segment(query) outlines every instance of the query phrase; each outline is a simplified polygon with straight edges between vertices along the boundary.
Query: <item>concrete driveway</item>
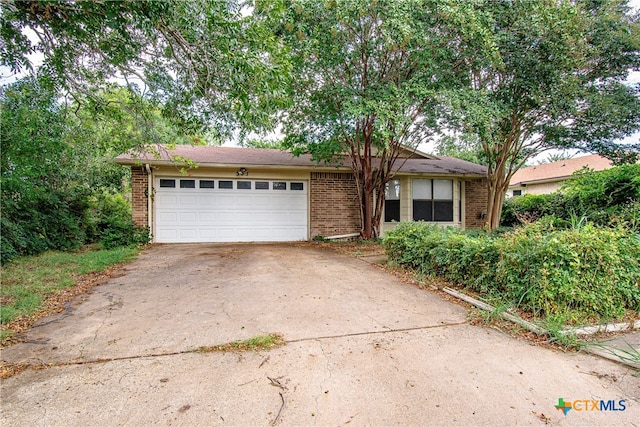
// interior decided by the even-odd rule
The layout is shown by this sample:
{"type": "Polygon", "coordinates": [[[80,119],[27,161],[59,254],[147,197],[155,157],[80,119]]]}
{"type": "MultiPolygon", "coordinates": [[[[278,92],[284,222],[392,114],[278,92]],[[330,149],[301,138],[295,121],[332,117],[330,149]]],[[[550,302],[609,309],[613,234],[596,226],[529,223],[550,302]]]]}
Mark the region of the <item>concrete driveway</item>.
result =
{"type": "Polygon", "coordinates": [[[44,320],[27,335],[28,341],[1,351],[3,361],[51,366],[45,369],[29,369],[2,382],[2,411],[0,421],[4,426],[33,425],[341,425],[417,424],[422,425],[640,425],[640,378],[623,366],[586,354],[567,354],[530,345],[493,329],[468,325],[466,309],[400,280],[363,261],[309,245],[193,244],[152,246],[114,278],[71,306],[66,312],[44,320]],[[270,351],[235,353],[192,353],[194,349],[270,333],[283,333],[287,345],[270,351]],[[554,407],[562,397],[564,401],[597,400],[624,400],[625,411],[580,411],[578,406],[565,415],[554,407]]]}

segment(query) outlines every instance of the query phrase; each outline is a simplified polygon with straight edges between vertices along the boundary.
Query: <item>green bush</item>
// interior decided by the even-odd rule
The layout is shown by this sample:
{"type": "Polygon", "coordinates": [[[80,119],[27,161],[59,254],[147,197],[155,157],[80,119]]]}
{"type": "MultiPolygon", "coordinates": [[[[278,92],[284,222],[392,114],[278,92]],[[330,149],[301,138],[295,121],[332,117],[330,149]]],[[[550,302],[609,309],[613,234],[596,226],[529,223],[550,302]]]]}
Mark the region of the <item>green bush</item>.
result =
{"type": "Polygon", "coordinates": [[[546,216],[556,216],[556,225],[566,227],[584,218],[593,223],[602,226],[613,226],[623,225],[640,233],[640,164],[618,166],[602,171],[580,170],[573,174],[572,179],[566,181],[561,190],[551,194],[518,196],[505,200],[500,223],[505,226],[514,226],[521,223],[520,219],[530,222],[546,216]]]}
{"type": "Polygon", "coordinates": [[[528,222],[534,221],[545,216],[554,216],[560,219],[568,219],[570,215],[567,213],[565,197],[560,193],[553,193],[551,194],[527,194],[520,196],[509,198],[504,201],[501,219],[501,225],[511,227],[522,224],[520,218],[524,218],[528,222]]]}
{"type": "Polygon", "coordinates": [[[0,262],[4,264],[18,256],[36,254],[51,249],[73,250],[78,248],[85,243],[86,237],[85,231],[81,225],[84,206],[82,199],[64,192],[51,189],[47,191],[39,189],[27,188],[28,191],[10,192],[10,188],[3,188],[2,199],[2,219],[0,223],[1,247],[0,262]]]}
{"type": "Polygon", "coordinates": [[[384,242],[390,260],[425,274],[436,275],[484,294],[542,316],[563,314],[582,319],[592,318],[609,319],[621,316],[628,310],[640,310],[640,236],[622,228],[601,228],[589,223],[573,228],[556,228],[556,218],[547,217],[542,220],[506,233],[470,233],[453,229],[445,229],[422,223],[403,223],[387,235],[384,242]]]}
{"type": "Polygon", "coordinates": [[[109,249],[117,247],[149,243],[149,233],[146,227],[137,226],[133,223],[129,204],[120,194],[107,191],[99,192],[90,197],[80,193],[74,194],[52,189],[46,190],[35,188],[21,187],[19,191],[10,191],[10,186],[3,187],[2,198],[2,215],[0,219],[0,262],[5,264],[19,256],[38,254],[48,250],[76,250],[87,242],[100,242],[104,248],[109,249]]]}
{"type": "Polygon", "coordinates": [[[95,194],[91,197],[91,214],[94,220],[90,222],[93,233],[93,239],[99,241],[103,248],[110,249],[121,246],[125,246],[149,243],[150,239],[148,228],[135,225],[132,219],[130,204],[121,194],[111,192],[106,190],[95,194]]]}

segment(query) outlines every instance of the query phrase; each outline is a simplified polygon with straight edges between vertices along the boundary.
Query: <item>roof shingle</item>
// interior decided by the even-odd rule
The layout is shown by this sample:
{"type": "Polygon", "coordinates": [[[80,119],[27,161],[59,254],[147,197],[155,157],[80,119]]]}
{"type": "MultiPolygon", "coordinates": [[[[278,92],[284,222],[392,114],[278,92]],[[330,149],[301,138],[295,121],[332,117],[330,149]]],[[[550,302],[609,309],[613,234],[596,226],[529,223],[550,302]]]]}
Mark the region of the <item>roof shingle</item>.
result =
{"type": "MultiPolygon", "coordinates": [[[[175,157],[188,159],[204,167],[222,165],[265,166],[298,167],[310,168],[325,167],[333,167],[349,169],[349,162],[347,158],[337,164],[329,165],[318,164],[312,160],[310,155],[293,156],[289,152],[276,149],[260,149],[232,147],[177,145],[172,151],[160,146],[157,153],[128,153],[120,155],[115,159],[116,163],[127,165],[135,164],[140,162],[155,165],[170,164],[175,157]]],[[[412,174],[423,174],[446,175],[450,174],[477,177],[486,175],[486,167],[451,157],[441,157],[439,158],[420,158],[398,159],[396,163],[396,172],[412,174]]]]}
{"type": "Polygon", "coordinates": [[[510,186],[518,186],[534,182],[549,181],[560,181],[566,179],[574,172],[586,166],[597,171],[607,169],[612,167],[612,162],[608,159],[596,154],[573,158],[556,162],[533,166],[521,169],[514,174],[510,182],[510,186]]]}

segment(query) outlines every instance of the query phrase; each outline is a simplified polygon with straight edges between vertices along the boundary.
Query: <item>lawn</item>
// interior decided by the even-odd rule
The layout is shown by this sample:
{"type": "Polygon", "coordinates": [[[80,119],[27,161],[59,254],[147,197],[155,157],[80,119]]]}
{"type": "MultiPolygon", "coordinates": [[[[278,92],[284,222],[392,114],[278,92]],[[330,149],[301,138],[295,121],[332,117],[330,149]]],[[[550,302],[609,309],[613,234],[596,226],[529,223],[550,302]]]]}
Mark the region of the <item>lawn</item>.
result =
{"type": "Polygon", "coordinates": [[[134,259],[139,250],[134,247],[123,247],[105,250],[90,246],[78,252],[65,252],[51,251],[39,255],[18,258],[0,269],[2,285],[0,292],[0,341],[5,345],[16,332],[29,326],[38,319],[51,312],[61,309],[64,303],[78,293],[80,285],[89,283],[90,276],[108,271],[111,266],[134,259]]]}

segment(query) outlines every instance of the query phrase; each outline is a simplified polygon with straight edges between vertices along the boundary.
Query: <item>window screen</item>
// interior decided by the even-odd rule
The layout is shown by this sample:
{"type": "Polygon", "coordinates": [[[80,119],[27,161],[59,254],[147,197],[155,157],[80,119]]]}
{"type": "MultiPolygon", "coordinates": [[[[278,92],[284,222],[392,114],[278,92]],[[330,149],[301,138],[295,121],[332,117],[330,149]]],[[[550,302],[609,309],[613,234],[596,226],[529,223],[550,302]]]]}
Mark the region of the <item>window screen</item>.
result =
{"type": "Polygon", "coordinates": [[[258,190],[268,190],[269,188],[269,182],[263,181],[259,181],[255,182],[255,189],[258,190]]]}
{"type": "Polygon", "coordinates": [[[385,187],[385,199],[384,220],[385,222],[400,221],[400,180],[390,180],[385,187]]]}
{"type": "Polygon", "coordinates": [[[454,210],[453,199],[453,180],[433,179],[413,179],[412,184],[413,212],[413,217],[414,221],[441,222],[448,222],[453,221],[453,214],[454,210]]]}
{"type": "Polygon", "coordinates": [[[190,179],[181,179],[180,182],[180,188],[196,188],[195,181],[196,180],[190,179]]]}
{"type": "Polygon", "coordinates": [[[453,180],[446,180],[434,179],[433,182],[433,195],[434,195],[433,199],[440,200],[453,200],[453,180]]]}
{"type": "Polygon", "coordinates": [[[251,181],[237,181],[237,189],[251,189],[251,181]]]}
{"type": "Polygon", "coordinates": [[[413,217],[414,221],[433,221],[433,202],[430,200],[413,200],[413,217]]]}

